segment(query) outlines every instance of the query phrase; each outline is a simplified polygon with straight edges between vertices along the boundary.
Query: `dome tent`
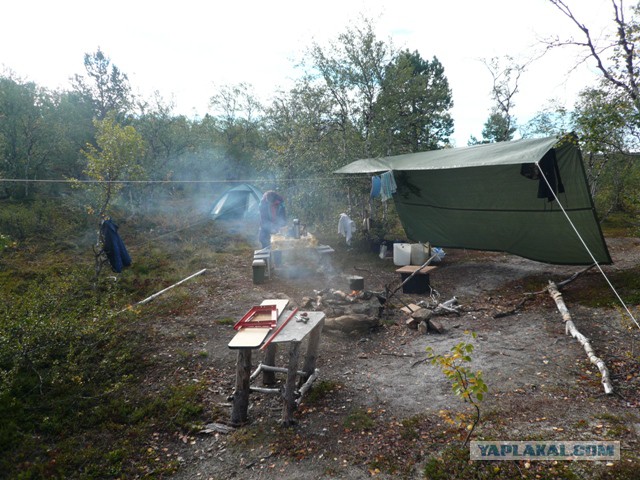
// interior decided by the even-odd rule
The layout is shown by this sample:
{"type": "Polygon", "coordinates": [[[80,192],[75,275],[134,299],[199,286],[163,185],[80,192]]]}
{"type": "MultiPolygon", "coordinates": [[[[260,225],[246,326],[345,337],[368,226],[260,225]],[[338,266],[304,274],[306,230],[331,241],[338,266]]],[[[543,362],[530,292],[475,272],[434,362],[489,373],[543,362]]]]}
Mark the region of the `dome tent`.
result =
{"type": "Polygon", "coordinates": [[[263,194],[261,190],[247,183],[243,183],[235,186],[224,192],[216,202],[210,212],[210,216],[212,220],[242,220],[259,216],[259,204],[263,194]]]}

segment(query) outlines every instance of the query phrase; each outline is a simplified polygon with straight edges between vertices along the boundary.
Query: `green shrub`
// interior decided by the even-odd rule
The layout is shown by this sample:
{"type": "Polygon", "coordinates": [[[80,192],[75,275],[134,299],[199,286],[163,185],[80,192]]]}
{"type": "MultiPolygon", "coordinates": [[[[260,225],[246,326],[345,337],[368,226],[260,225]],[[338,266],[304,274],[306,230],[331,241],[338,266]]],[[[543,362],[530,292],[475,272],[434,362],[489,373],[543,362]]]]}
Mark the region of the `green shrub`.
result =
{"type": "Polygon", "coordinates": [[[69,204],[62,199],[48,200],[41,199],[30,202],[17,202],[3,201],[0,210],[0,231],[14,239],[20,242],[37,237],[52,240],[63,241],[68,238],[82,236],[78,234],[89,227],[88,218],[80,208],[70,199],[69,204]]]}
{"type": "Polygon", "coordinates": [[[28,451],[27,446],[36,438],[69,434],[90,427],[103,420],[95,407],[107,399],[129,382],[135,350],[132,344],[133,337],[125,333],[105,309],[98,307],[82,288],[73,272],[65,276],[52,278],[47,282],[34,283],[25,291],[16,294],[0,293],[0,415],[0,424],[4,425],[0,439],[0,459],[0,470],[9,471],[13,464],[11,452],[28,451]]]}

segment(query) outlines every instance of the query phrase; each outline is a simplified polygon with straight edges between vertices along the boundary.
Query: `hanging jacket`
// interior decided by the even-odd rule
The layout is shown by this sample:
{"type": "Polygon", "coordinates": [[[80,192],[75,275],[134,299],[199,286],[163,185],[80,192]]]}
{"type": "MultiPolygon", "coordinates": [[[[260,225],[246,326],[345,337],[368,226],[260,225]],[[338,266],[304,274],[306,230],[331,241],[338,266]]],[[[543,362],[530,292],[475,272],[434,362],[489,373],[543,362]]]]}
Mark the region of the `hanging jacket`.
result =
{"type": "Polygon", "coordinates": [[[353,233],[355,230],[355,224],[346,213],[341,213],[339,218],[338,227],[338,234],[344,236],[346,241],[347,245],[351,245],[351,241],[353,233]]]}
{"type": "Polygon", "coordinates": [[[114,272],[120,273],[124,267],[127,267],[131,265],[131,259],[123,242],[118,233],[118,226],[111,220],[104,220],[101,226],[101,236],[103,240],[103,248],[109,262],[114,272]]]}

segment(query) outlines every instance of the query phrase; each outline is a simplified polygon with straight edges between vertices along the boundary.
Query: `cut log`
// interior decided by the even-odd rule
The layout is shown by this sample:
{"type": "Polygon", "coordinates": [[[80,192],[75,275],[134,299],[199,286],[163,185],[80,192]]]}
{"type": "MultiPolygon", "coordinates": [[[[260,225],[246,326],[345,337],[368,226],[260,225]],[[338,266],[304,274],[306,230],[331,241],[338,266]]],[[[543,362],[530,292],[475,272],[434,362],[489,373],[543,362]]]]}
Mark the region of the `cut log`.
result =
{"type": "Polygon", "coordinates": [[[236,373],[236,387],[233,396],[233,405],[230,424],[235,427],[247,423],[248,419],[248,413],[250,386],[251,364],[251,348],[242,348],[238,350],[238,355],[236,373]]]}
{"type": "Polygon", "coordinates": [[[303,296],[301,303],[300,308],[304,310],[308,310],[312,308],[313,304],[313,300],[309,297],[305,296],[304,298],[303,296]]]}
{"type": "Polygon", "coordinates": [[[411,314],[416,311],[420,309],[421,307],[413,303],[411,303],[406,306],[401,308],[400,310],[404,312],[404,313],[411,314]]]}
{"type": "MultiPolygon", "coordinates": [[[[277,345],[272,343],[267,348],[265,352],[264,359],[264,365],[273,367],[275,365],[277,350],[277,345]]],[[[270,386],[276,384],[275,372],[270,369],[264,369],[263,374],[263,386],[270,386]]]]}
{"type": "Polygon", "coordinates": [[[287,373],[287,377],[283,394],[283,409],[282,422],[283,426],[288,427],[295,424],[294,413],[296,406],[296,391],[295,386],[297,374],[297,369],[299,356],[300,342],[291,342],[289,349],[289,357],[287,373]]]}
{"type": "Polygon", "coordinates": [[[441,334],[445,332],[445,329],[441,322],[436,319],[433,318],[429,318],[427,322],[427,326],[429,331],[432,331],[441,334]]]}
{"type": "Polygon", "coordinates": [[[570,334],[573,338],[577,339],[584,348],[591,363],[597,366],[601,374],[601,380],[606,394],[613,394],[613,388],[611,384],[609,372],[604,362],[596,356],[590,344],[588,339],[577,330],[560,292],[555,282],[549,281],[548,291],[554,300],[565,324],[565,334],[570,334]]]}
{"type": "Polygon", "coordinates": [[[420,309],[416,311],[411,314],[412,318],[413,318],[419,321],[427,321],[433,316],[433,312],[431,310],[424,308],[420,308],[420,309]]]}
{"type": "Polygon", "coordinates": [[[419,333],[424,335],[428,333],[428,327],[427,322],[423,320],[424,321],[420,321],[418,325],[418,331],[419,333]]]}
{"type": "Polygon", "coordinates": [[[200,432],[201,434],[205,434],[218,433],[227,434],[233,431],[234,427],[219,423],[211,423],[206,425],[200,432]]]}
{"type": "Polygon", "coordinates": [[[379,318],[361,314],[352,314],[350,315],[344,315],[339,317],[326,319],[325,328],[329,330],[339,330],[347,333],[356,332],[367,332],[371,329],[377,327],[379,324],[379,318]]]}
{"type": "Polygon", "coordinates": [[[316,326],[317,327],[312,330],[309,336],[307,347],[305,354],[303,367],[302,369],[304,373],[300,373],[300,383],[306,382],[315,372],[317,374],[316,365],[319,353],[319,346],[321,338],[321,333],[324,326],[324,320],[316,326]]]}
{"type": "Polygon", "coordinates": [[[406,321],[406,326],[411,329],[415,329],[414,330],[418,328],[418,324],[422,321],[421,320],[411,317],[409,317],[406,321]]]}

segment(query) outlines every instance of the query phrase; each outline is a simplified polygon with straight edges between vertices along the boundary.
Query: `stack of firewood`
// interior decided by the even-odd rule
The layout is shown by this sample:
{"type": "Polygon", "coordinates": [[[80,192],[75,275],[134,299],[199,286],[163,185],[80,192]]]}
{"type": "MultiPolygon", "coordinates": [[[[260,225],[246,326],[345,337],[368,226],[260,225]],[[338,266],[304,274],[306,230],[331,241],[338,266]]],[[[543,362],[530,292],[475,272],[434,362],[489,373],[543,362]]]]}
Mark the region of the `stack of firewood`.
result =
{"type": "Polygon", "coordinates": [[[454,314],[459,315],[461,307],[458,302],[456,296],[445,302],[432,304],[425,302],[420,302],[417,304],[410,304],[401,308],[401,311],[408,315],[406,322],[407,327],[413,329],[417,329],[420,333],[425,334],[430,332],[437,333],[444,333],[445,329],[442,323],[434,317],[441,315],[454,314]]]}

